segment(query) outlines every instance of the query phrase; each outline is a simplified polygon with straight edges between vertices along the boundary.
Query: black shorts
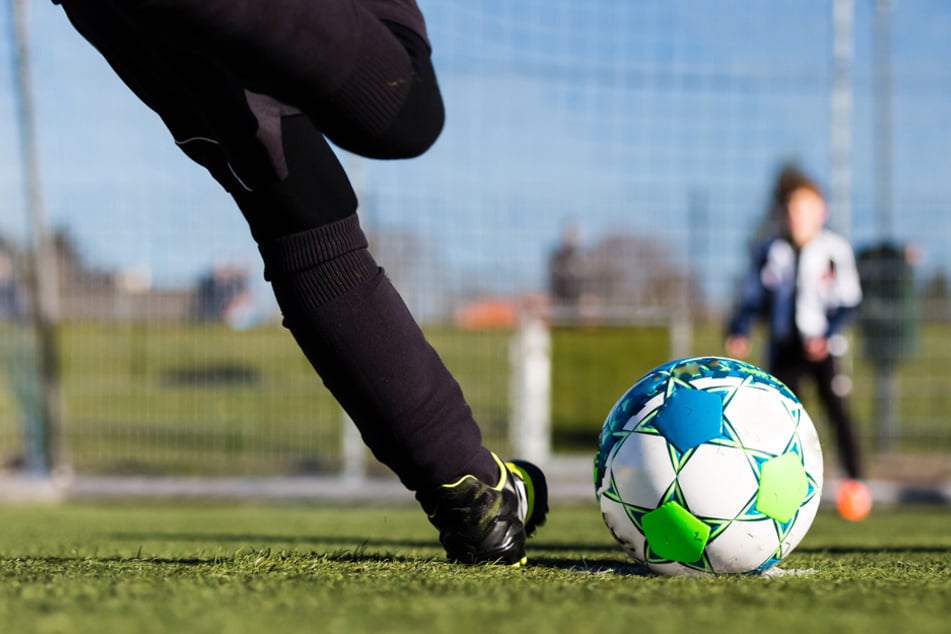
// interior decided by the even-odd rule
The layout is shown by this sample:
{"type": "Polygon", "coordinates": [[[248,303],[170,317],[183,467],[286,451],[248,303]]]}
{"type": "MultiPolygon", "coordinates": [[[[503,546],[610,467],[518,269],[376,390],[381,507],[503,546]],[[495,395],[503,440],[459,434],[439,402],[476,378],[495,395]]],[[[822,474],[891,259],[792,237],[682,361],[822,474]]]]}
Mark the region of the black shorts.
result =
{"type": "MultiPolygon", "coordinates": [[[[335,24],[322,24],[321,30],[335,35],[321,39],[319,32],[281,49],[280,34],[292,28],[282,16],[273,16],[273,29],[261,28],[261,43],[232,44],[185,27],[178,31],[127,9],[122,0],[62,0],[63,9],[77,30],[98,49],[125,84],[163,120],[179,147],[191,158],[205,167],[229,191],[252,188],[284,177],[286,171],[281,140],[281,119],[304,111],[323,134],[342,147],[362,155],[381,158],[400,158],[421,153],[435,141],[443,124],[442,103],[425,38],[400,24],[382,22],[357,3],[341,3],[321,19],[335,24]],[[397,92],[387,89],[386,76],[407,75],[397,92]]],[[[266,2],[255,6],[260,13],[266,2]]]]}

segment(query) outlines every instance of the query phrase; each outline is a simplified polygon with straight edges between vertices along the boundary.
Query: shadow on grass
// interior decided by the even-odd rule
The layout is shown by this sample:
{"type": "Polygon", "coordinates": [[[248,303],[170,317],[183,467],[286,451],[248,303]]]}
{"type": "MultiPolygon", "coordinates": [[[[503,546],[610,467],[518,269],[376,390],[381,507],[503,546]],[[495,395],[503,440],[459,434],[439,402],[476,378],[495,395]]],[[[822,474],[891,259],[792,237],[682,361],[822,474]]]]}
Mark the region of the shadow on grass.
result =
{"type": "Polygon", "coordinates": [[[593,574],[611,574],[621,576],[654,576],[651,572],[645,567],[628,560],[599,560],[589,561],[583,557],[577,558],[562,558],[533,555],[529,553],[528,567],[540,567],[593,574]]]}
{"type": "MultiPolygon", "coordinates": [[[[160,541],[245,543],[330,544],[338,545],[358,543],[375,546],[414,548],[439,547],[439,543],[434,533],[433,538],[424,540],[380,537],[368,537],[357,534],[339,535],[316,535],[312,536],[269,534],[237,533],[188,533],[172,532],[164,533],[142,532],[113,532],[106,534],[109,538],[124,541],[160,541]]],[[[544,541],[530,540],[528,549],[538,551],[571,552],[618,552],[620,547],[609,543],[586,544],[582,543],[566,544],[547,543],[544,541]]]]}
{"type": "Polygon", "coordinates": [[[125,563],[145,563],[163,565],[198,566],[214,564],[229,560],[231,558],[213,557],[204,558],[194,557],[171,558],[165,557],[152,557],[137,555],[130,556],[114,555],[105,556],[99,555],[81,555],[61,556],[19,556],[12,558],[0,558],[0,560],[15,560],[19,562],[29,562],[56,565],[74,564],[80,562],[87,564],[92,563],[102,564],[125,563]]]}
{"type": "MultiPolygon", "coordinates": [[[[108,566],[114,572],[116,564],[143,566],[197,568],[228,565],[235,561],[240,570],[242,557],[262,554],[269,556],[274,554],[266,549],[262,551],[237,552],[234,556],[186,557],[155,557],[135,555],[129,556],[116,555],[17,557],[18,562],[65,568],[77,566],[87,573],[90,565],[108,566]]],[[[530,555],[525,569],[540,568],[597,575],[606,574],[621,576],[653,576],[649,570],[630,561],[610,560],[589,561],[583,558],[564,558],[530,555]]],[[[448,566],[452,565],[441,554],[430,557],[407,556],[390,553],[367,553],[361,545],[353,549],[309,554],[314,558],[327,563],[352,564],[400,564],[419,565],[442,564],[448,566]]],[[[490,564],[479,564],[474,567],[483,566],[494,567],[490,564]]],[[[256,572],[252,569],[245,572],[256,572]]]]}
{"type": "Polygon", "coordinates": [[[307,536],[295,535],[235,533],[151,533],[115,532],[106,535],[110,538],[126,541],[216,542],[229,543],[262,544],[348,545],[359,544],[370,546],[416,548],[439,547],[438,539],[426,540],[376,538],[368,538],[359,534],[307,536]]]}
{"type": "MultiPolygon", "coordinates": [[[[404,549],[431,549],[440,554],[433,556],[436,561],[443,559],[440,545],[434,534],[433,539],[412,539],[362,536],[358,534],[312,536],[246,533],[185,533],[115,532],[108,536],[114,539],[139,543],[144,541],[209,542],[240,544],[253,550],[258,547],[267,550],[276,545],[285,544],[311,547],[315,556],[337,561],[391,562],[405,562],[420,561],[427,558],[418,556],[405,556],[394,554],[404,549]]],[[[547,543],[543,541],[532,540],[528,545],[529,565],[560,569],[596,573],[611,572],[615,574],[643,576],[651,574],[647,569],[627,559],[613,559],[608,556],[622,553],[617,545],[601,543],[547,543]]],[[[937,545],[894,545],[881,547],[866,546],[799,547],[794,552],[798,555],[889,555],[907,553],[946,555],[951,553],[951,546],[937,545]]],[[[195,559],[194,563],[208,563],[211,559],[195,559]]],[[[183,560],[179,563],[189,564],[189,560],[183,560]]]]}
{"type": "MultiPolygon", "coordinates": [[[[232,534],[210,533],[140,533],[118,532],[108,535],[113,539],[136,542],[157,541],[243,543],[254,552],[254,545],[264,545],[263,551],[269,551],[268,545],[288,544],[333,548],[324,552],[311,552],[315,556],[325,560],[348,563],[355,562],[445,562],[438,540],[395,539],[391,538],[362,538],[357,535],[330,535],[312,536],[236,533],[232,534]],[[393,552],[402,549],[432,549],[437,552],[432,558],[398,555],[393,552]]],[[[528,545],[529,567],[537,567],[597,574],[611,573],[616,575],[643,576],[651,574],[647,569],[631,561],[603,557],[620,553],[619,547],[613,544],[593,543],[557,544],[534,541],[528,545]]],[[[147,558],[142,560],[152,563],[208,564],[229,559],[219,557],[204,559],[165,560],[158,558],[147,558]]]]}
{"type": "Polygon", "coordinates": [[[796,548],[795,554],[837,555],[850,554],[896,554],[907,553],[930,554],[951,554],[951,546],[909,546],[893,545],[885,547],[840,546],[834,547],[816,547],[796,548]]]}

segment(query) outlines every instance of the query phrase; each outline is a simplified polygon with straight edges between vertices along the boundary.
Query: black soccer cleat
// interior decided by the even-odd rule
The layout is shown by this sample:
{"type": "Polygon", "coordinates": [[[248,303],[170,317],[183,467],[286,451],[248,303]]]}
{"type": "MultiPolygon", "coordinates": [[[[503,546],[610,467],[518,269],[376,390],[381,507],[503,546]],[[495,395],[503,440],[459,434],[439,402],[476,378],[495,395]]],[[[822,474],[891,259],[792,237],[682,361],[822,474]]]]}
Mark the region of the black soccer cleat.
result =
{"type": "Polygon", "coordinates": [[[431,523],[439,530],[439,537],[450,561],[462,563],[499,563],[518,566],[526,563],[525,542],[545,521],[548,511],[548,498],[547,485],[542,471],[533,464],[522,461],[503,462],[493,454],[501,473],[499,481],[494,487],[486,484],[471,475],[464,476],[457,481],[418,495],[431,523]]]}

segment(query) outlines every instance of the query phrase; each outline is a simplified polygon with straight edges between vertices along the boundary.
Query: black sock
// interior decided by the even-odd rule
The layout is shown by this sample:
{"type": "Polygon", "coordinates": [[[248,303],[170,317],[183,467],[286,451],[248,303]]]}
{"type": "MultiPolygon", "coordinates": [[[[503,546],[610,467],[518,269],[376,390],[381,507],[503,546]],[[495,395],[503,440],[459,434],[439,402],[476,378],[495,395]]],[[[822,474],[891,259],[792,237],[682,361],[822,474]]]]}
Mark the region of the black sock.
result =
{"type": "Polygon", "coordinates": [[[367,242],[354,215],[331,224],[260,244],[267,274],[284,315],[284,322],[324,382],[358,426],[363,438],[377,459],[392,469],[409,489],[417,490],[456,480],[463,474],[472,474],[492,485],[498,481],[498,468],[490,453],[482,445],[481,433],[457,383],[428,342],[395,289],[367,251],[367,242]]]}

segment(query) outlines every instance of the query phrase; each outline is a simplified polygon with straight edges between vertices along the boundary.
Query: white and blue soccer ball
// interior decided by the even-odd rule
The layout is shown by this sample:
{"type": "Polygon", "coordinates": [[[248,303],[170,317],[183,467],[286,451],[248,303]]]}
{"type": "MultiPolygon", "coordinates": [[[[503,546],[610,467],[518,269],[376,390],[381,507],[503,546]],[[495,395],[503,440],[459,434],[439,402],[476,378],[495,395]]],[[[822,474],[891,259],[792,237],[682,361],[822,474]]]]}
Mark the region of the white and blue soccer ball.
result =
{"type": "Polygon", "coordinates": [[[612,408],[601,431],[594,472],[596,493],[604,521],[624,550],[637,562],[660,574],[685,575],[762,573],[778,564],[801,542],[815,518],[821,495],[824,467],[816,428],[796,396],[774,376],[749,363],[718,357],[698,357],[673,361],[653,369],[634,384],[612,408]]]}

